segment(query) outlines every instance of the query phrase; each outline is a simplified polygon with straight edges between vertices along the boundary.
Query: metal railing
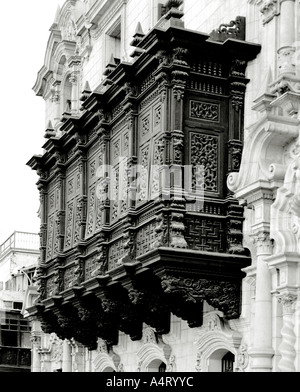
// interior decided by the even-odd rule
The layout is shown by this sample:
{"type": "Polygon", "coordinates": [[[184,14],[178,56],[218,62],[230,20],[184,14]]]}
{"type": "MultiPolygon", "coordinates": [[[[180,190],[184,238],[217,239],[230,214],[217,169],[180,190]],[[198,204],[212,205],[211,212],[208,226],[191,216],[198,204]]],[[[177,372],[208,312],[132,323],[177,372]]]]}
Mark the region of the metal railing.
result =
{"type": "Polygon", "coordinates": [[[39,234],[33,233],[15,231],[7,240],[0,245],[0,257],[4,255],[6,253],[11,249],[16,249],[35,250],[39,250],[39,234]]]}

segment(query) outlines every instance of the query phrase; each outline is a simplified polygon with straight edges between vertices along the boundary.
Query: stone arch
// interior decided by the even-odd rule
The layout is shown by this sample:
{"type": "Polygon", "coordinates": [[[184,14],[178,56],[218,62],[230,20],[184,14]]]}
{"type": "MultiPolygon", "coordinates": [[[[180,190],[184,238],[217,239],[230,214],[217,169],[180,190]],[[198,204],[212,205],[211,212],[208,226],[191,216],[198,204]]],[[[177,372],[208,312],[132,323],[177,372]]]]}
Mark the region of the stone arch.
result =
{"type": "Polygon", "coordinates": [[[148,369],[151,368],[153,369],[153,367],[158,366],[163,362],[163,363],[167,364],[167,361],[165,357],[162,349],[155,345],[150,343],[142,347],[143,348],[139,350],[138,354],[139,362],[138,371],[143,372],[152,371],[148,369]]]}
{"type": "Polygon", "coordinates": [[[227,323],[222,318],[220,312],[213,311],[204,316],[203,326],[198,331],[198,338],[196,342],[197,348],[196,370],[199,372],[203,372],[216,371],[217,367],[220,369],[222,356],[229,352],[233,354],[237,358],[238,354],[238,350],[241,344],[241,336],[238,332],[231,329],[227,323]]]}
{"type": "Polygon", "coordinates": [[[165,364],[166,370],[170,372],[175,371],[175,357],[171,355],[171,347],[167,344],[166,344],[158,338],[154,329],[150,327],[146,327],[143,332],[142,347],[137,351],[138,363],[138,371],[141,372],[159,371],[158,369],[161,364],[165,364]]]}
{"type": "Polygon", "coordinates": [[[63,76],[61,84],[60,111],[62,113],[67,112],[71,114],[72,93],[72,84],[70,80],[71,75],[69,71],[67,71],[63,76]]]}
{"type": "Polygon", "coordinates": [[[204,341],[199,345],[198,349],[197,366],[197,370],[203,372],[216,372],[221,371],[221,361],[226,353],[231,352],[235,356],[237,355],[237,351],[233,344],[229,342],[226,338],[220,334],[216,333],[210,333],[206,335],[206,336],[204,341]]]}
{"type": "Polygon", "coordinates": [[[116,372],[117,370],[113,361],[109,354],[105,353],[99,353],[93,362],[94,366],[94,372],[116,372]]]}

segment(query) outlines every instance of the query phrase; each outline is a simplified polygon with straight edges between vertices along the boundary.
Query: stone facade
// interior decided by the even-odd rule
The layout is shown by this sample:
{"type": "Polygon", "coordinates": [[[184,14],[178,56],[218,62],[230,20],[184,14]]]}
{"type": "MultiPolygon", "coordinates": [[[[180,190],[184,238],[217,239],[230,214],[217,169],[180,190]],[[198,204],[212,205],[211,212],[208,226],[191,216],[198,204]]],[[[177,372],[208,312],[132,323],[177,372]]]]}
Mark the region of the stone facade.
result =
{"type": "Polygon", "coordinates": [[[222,371],[250,372],[299,371],[299,226],[298,218],[299,142],[299,89],[298,38],[295,33],[300,9],[296,0],[226,0],[202,1],[191,0],[177,1],[125,1],[69,0],[58,10],[51,30],[44,63],[33,90],[46,101],[46,115],[44,155],[33,157],[28,163],[39,175],[41,231],[40,260],[37,272],[37,299],[28,303],[28,317],[33,321],[34,349],[32,371],[106,372],[187,371],[199,372],[222,371]],[[188,165],[192,172],[182,174],[188,165]]]}

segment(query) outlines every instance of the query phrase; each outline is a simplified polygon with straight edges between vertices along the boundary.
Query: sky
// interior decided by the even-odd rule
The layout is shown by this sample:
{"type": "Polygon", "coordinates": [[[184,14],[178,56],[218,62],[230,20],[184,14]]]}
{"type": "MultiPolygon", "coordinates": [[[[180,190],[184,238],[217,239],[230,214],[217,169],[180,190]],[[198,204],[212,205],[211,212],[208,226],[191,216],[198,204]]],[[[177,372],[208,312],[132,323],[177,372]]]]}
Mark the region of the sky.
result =
{"type": "Polygon", "coordinates": [[[26,164],[33,155],[42,153],[42,146],[46,140],[43,136],[45,129],[45,105],[42,97],[37,97],[32,89],[36,81],[37,74],[43,65],[46,47],[50,33],[49,29],[53,23],[58,5],[62,6],[66,0],[16,0],[12,1],[2,1],[1,8],[1,25],[2,29],[1,42],[1,59],[0,63],[1,79],[0,110],[0,230],[0,245],[15,231],[39,233],[40,222],[37,214],[39,207],[39,194],[36,184],[39,176],[26,164]]]}

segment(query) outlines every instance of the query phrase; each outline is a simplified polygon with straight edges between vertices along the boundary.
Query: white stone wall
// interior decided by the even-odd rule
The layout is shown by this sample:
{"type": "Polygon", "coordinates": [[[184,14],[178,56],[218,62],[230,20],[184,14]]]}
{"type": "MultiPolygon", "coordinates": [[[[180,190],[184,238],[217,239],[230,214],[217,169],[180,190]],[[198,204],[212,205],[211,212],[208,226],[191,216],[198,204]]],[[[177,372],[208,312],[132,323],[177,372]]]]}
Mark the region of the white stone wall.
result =
{"type": "MultiPolygon", "coordinates": [[[[120,332],[118,345],[112,347],[109,351],[103,340],[99,339],[97,350],[90,351],[73,341],[62,341],[54,334],[46,335],[42,333],[41,338],[37,339],[38,345],[34,353],[34,364],[36,372],[54,372],[60,369],[70,372],[127,372],[132,373],[158,371],[159,363],[164,362],[168,373],[177,372],[206,372],[221,367],[221,359],[225,352],[231,351],[237,357],[234,366],[234,371],[244,371],[249,363],[245,354],[238,349],[242,341],[242,337],[235,328],[237,322],[225,323],[220,317],[220,313],[212,311],[205,314],[203,326],[199,328],[189,328],[186,322],[171,315],[171,329],[169,334],[161,336],[156,335],[153,329],[144,324],[142,340],[132,341],[129,336],[120,332]],[[209,358],[214,351],[218,352],[213,358],[209,358]]],[[[39,328],[36,324],[34,335],[40,336],[39,328]]]]}

